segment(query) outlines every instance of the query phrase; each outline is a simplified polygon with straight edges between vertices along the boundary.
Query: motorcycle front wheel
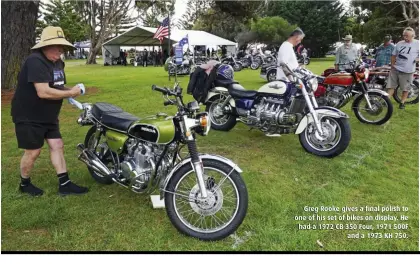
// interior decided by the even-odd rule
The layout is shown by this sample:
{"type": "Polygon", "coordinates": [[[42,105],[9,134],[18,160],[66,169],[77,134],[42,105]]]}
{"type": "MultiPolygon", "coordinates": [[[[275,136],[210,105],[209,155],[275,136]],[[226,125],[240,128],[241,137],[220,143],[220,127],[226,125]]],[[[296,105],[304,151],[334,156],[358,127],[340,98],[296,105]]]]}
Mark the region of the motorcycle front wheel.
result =
{"type": "Polygon", "coordinates": [[[377,125],[381,125],[387,122],[391,118],[393,111],[393,106],[389,97],[380,93],[376,92],[368,92],[368,96],[372,109],[370,109],[368,104],[364,95],[358,96],[355,100],[352,107],[354,112],[356,116],[360,122],[370,124],[377,125]]]}
{"type": "Polygon", "coordinates": [[[325,116],[320,120],[322,130],[324,135],[320,135],[316,129],[314,122],[310,123],[303,132],[299,135],[299,139],[302,146],[307,152],[323,157],[332,158],[341,154],[348,146],[350,142],[351,136],[351,131],[348,119],[344,118],[336,118],[325,116]]]}
{"type": "Polygon", "coordinates": [[[210,99],[206,104],[206,112],[208,112],[210,118],[211,124],[211,128],[216,130],[227,131],[231,130],[236,124],[237,123],[235,115],[227,113],[224,113],[222,108],[221,107],[221,106],[223,102],[226,98],[226,96],[221,95],[219,96],[215,96],[210,99]]]}
{"type": "Polygon", "coordinates": [[[207,198],[202,198],[199,186],[197,182],[196,175],[190,162],[186,164],[176,171],[168,183],[165,195],[165,205],[168,216],[173,225],[183,234],[207,241],[221,240],[234,232],[242,223],[246,215],[248,204],[248,195],[246,186],[239,173],[223,162],[216,160],[203,160],[204,174],[204,181],[207,192],[207,198]]]}
{"type": "MultiPolygon", "coordinates": [[[[406,98],[405,104],[417,104],[419,101],[419,85],[418,81],[415,80],[411,85],[408,95],[407,100],[406,98]]],[[[393,96],[395,100],[399,103],[401,103],[402,93],[403,92],[401,88],[398,86],[395,90],[393,96]]]]}

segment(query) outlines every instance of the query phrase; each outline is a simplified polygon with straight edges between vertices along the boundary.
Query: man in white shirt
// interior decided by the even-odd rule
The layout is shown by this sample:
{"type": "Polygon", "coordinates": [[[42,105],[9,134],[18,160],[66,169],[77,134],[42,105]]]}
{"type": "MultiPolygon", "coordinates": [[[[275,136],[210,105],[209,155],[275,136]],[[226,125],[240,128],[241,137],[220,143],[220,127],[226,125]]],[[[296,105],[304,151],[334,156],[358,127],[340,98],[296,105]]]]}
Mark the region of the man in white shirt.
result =
{"type": "Polygon", "coordinates": [[[283,69],[280,65],[281,62],[288,64],[289,68],[293,70],[299,67],[299,65],[293,48],[299,44],[303,39],[305,35],[301,29],[297,27],[290,35],[287,40],[288,41],[283,42],[279,49],[277,58],[277,80],[284,80],[289,81],[283,69]]]}

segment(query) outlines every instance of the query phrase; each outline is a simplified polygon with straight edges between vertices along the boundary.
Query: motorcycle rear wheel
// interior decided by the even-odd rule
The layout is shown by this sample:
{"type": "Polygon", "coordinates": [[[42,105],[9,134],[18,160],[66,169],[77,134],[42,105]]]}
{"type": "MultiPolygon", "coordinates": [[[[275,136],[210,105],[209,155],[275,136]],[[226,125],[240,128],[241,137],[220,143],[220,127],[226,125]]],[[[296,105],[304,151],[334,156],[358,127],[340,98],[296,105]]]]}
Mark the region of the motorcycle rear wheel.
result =
{"type": "MultiPolygon", "coordinates": [[[[415,79],[411,85],[411,91],[409,91],[409,94],[405,102],[405,104],[415,104],[419,103],[419,85],[418,80],[416,81],[415,79]]],[[[402,91],[399,86],[395,89],[393,96],[396,102],[401,103],[402,93],[402,91]]]]}
{"type": "Polygon", "coordinates": [[[348,146],[350,142],[351,138],[351,131],[348,119],[344,118],[336,118],[325,116],[320,120],[321,126],[326,133],[327,138],[319,139],[316,135],[316,130],[315,126],[313,122],[309,124],[303,132],[299,134],[299,139],[302,146],[307,152],[323,157],[332,158],[337,156],[344,152],[348,146]]]}
{"type": "Polygon", "coordinates": [[[360,122],[370,124],[377,125],[381,125],[385,123],[392,117],[393,111],[393,106],[391,101],[388,96],[382,94],[377,92],[369,92],[368,94],[370,102],[374,110],[370,110],[367,104],[365,97],[362,95],[358,96],[355,100],[352,107],[355,115],[360,122]],[[385,110],[383,117],[375,120],[369,119],[368,116],[380,116],[383,110],[385,110]],[[365,115],[362,110],[366,113],[365,115]]]}
{"type": "Polygon", "coordinates": [[[191,163],[187,163],[174,173],[166,188],[169,192],[165,192],[165,206],[169,219],[178,231],[186,235],[206,241],[211,241],[220,240],[232,234],[241,224],[246,216],[248,204],[248,194],[246,186],[239,173],[224,163],[217,160],[203,160],[204,175],[208,198],[202,199],[194,171],[191,163]]]}

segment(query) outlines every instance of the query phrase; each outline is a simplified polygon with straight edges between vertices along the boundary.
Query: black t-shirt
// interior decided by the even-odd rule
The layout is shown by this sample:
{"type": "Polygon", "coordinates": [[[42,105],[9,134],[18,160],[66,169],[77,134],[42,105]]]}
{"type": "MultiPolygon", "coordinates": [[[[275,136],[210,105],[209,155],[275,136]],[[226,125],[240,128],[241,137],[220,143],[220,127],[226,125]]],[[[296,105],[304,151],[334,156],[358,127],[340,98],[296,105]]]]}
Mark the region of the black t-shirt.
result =
{"type": "Polygon", "coordinates": [[[11,115],[15,123],[23,122],[42,123],[58,123],[58,117],[62,104],[63,100],[41,99],[38,95],[34,83],[48,83],[51,88],[63,90],[66,79],[64,71],[65,63],[61,60],[56,61],[55,63],[47,59],[43,53],[39,51],[35,51],[27,58],[20,71],[18,79],[18,85],[12,101],[11,115]]]}

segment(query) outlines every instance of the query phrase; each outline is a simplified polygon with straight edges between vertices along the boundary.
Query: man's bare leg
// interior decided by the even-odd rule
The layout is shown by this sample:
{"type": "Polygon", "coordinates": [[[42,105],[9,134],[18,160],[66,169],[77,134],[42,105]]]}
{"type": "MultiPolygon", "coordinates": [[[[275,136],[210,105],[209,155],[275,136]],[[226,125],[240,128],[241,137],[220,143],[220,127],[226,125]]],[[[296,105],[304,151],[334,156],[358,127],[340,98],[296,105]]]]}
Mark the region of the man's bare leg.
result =
{"type": "Polygon", "coordinates": [[[41,149],[36,149],[34,150],[25,150],[24,154],[21,159],[20,165],[20,169],[22,178],[28,178],[30,177],[30,173],[33,167],[36,160],[39,156],[40,155],[41,149]]]}
{"type": "Polygon", "coordinates": [[[79,186],[70,181],[68,174],[64,157],[64,146],[62,138],[57,138],[53,139],[46,139],[50,149],[50,155],[51,161],[57,173],[59,181],[59,193],[62,195],[78,194],[82,194],[88,192],[88,188],[82,187],[79,186]]]}
{"type": "Polygon", "coordinates": [[[392,88],[388,88],[387,90],[389,97],[392,97],[394,93],[394,90],[396,89],[392,88]]]}
{"type": "Polygon", "coordinates": [[[50,154],[50,158],[53,165],[55,169],[57,174],[59,174],[67,172],[65,159],[64,158],[64,146],[63,141],[60,137],[56,139],[47,139],[47,142],[49,146],[50,154]]]}
{"type": "Polygon", "coordinates": [[[32,150],[25,150],[23,157],[21,159],[20,165],[21,181],[20,186],[19,188],[21,192],[30,194],[30,195],[34,196],[38,196],[43,194],[43,191],[35,186],[31,183],[30,174],[36,160],[39,156],[40,155],[41,149],[36,149],[32,150]]]}
{"type": "Polygon", "coordinates": [[[401,103],[404,104],[408,96],[409,91],[408,93],[408,91],[403,91],[402,94],[401,103]]]}

